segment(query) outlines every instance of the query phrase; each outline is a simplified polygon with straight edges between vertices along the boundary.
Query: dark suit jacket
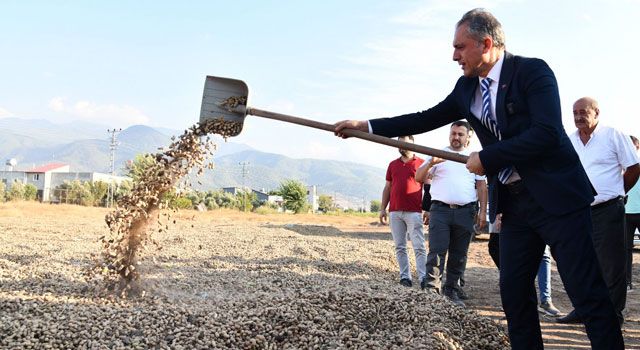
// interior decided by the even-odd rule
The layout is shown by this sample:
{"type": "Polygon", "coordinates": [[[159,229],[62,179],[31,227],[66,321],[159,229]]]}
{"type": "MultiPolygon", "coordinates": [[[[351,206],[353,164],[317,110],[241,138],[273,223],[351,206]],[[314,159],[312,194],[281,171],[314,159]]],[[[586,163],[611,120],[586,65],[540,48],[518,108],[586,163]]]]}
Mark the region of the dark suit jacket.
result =
{"type": "Polygon", "coordinates": [[[479,83],[478,78],[461,77],[453,90],[442,102],[425,111],[389,118],[374,119],[370,121],[373,133],[390,137],[423,133],[465,118],[473,127],[483,147],[479,155],[488,178],[489,187],[490,219],[494,220],[496,213],[502,212],[500,198],[504,196],[505,186],[498,186],[497,174],[501,168],[511,165],[515,166],[525,186],[540,206],[551,215],[562,215],[587,206],[593,201],[594,190],[562,125],[559,92],[554,74],[545,62],[539,59],[516,56],[505,52],[496,101],[496,114],[502,137],[501,142],[471,114],[470,107],[479,83]]]}

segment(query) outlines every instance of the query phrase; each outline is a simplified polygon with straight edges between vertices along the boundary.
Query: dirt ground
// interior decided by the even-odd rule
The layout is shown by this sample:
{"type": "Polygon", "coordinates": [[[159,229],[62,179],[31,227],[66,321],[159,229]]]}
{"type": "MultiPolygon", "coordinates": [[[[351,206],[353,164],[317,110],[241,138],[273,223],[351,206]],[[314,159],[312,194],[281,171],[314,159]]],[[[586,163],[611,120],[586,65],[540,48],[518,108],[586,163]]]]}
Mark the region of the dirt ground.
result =
{"type": "MultiPolygon", "coordinates": [[[[97,239],[108,232],[104,221],[105,209],[28,203],[0,203],[0,348],[39,348],[37,339],[50,341],[46,348],[148,348],[151,341],[157,341],[157,348],[189,348],[187,340],[192,339],[201,348],[226,348],[231,338],[237,348],[295,348],[296,344],[276,335],[280,345],[273,346],[259,337],[240,339],[243,333],[226,334],[242,320],[253,323],[265,309],[280,319],[293,316],[295,310],[318,312],[300,299],[323,302],[337,298],[329,290],[341,291],[350,297],[342,302],[358,304],[350,311],[362,317],[358,308],[387,303],[389,308],[414,308],[420,319],[401,320],[392,312],[374,317],[368,327],[380,327],[383,322],[389,323],[384,338],[397,336],[392,345],[361,330],[349,339],[342,327],[337,342],[324,345],[326,327],[320,330],[297,328],[297,337],[308,337],[308,348],[416,348],[414,341],[421,341],[419,348],[504,348],[503,340],[506,323],[501,310],[498,283],[498,272],[488,254],[486,237],[480,237],[471,244],[466,275],[468,295],[467,311],[435,316],[422,315],[440,304],[451,310],[439,296],[426,295],[415,283],[411,291],[399,286],[392,241],[387,227],[378,225],[375,219],[367,217],[281,214],[263,215],[230,211],[181,211],[168,232],[157,236],[160,250],[152,246],[144,253],[141,284],[150,295],[145,302],[110,300],[109,305],[85,295],[92,291],[82,275],[92,262],[91,254],[101,252],[97,239]],[[463,320],[455,324],[469,334],[452,332],[450,328],[439,330],[438,324],[447,325],[446,317],[463,320]],[[115,331],[119,338],[104,343],[96,339],[115,327],[108,322],[120,324],[115,331]],[[218,331],[210,342],[202,329],[221,326],[227,331],[218,331]],[[56,319],[55,313],[63,314],[75,307],[77,319],[56,319]],[[153,324],[152,330],[140,325],[151,318],[172,320],[153,324]],[[393,322],[411,322],[412,330],[401,329],[393,330],[393,322]],[[56,340],[62,328],[76,334],[56,340]],[[473,344],[460,337],[483,338],[490,339],[473,344]],[[434,333],[423,339],[418,337],[427,329],[434,333]],[[430,322],[435,328],[417,328],[430,322]],[[272,310],[268,307],[274,303],[282,303],[272,310]],[[294,311],[280,311],[283,306],[294,311]],[[101,319],[94,325],[92,319],[101,319]]],[[[569,349],[590,348],[583,325],[563,325],[541,318],[545,349],[569,349]]],[[[626,320],[623,329],[627,349],[640,349],[640,305],[636,290],[628,295],[626,320]]],[[[552,292],[555,305],[565,313],[572,308],[553,265],[552,292]]],[[[634,253],[634,280],[640,279],[640,251],[634,253]]],[[[254,334],[273,332],[270,325],[251,324],[254,334]]],[[[332,323],[348,322],[348,316],[334,319],[332,323]]]]}
{"type": "MultiPolygon", "coordinates": [[[[498,283],[498,273],[487,251],[488,236],[482,235],[471,245],[466,276],[469,281],[467,289],[471,297],[467,304],[481,315],[489,317],[506,327],[506,321],[501,308],[498,283]]],[[[568,325],[555,323],[552,318],[541,316],[541,324],[545,346],[545,349],[591,349],[590,344],[586,335],[583,325],[568,325]]],[[[640,349],[640,291],[632,290],[627,296],[627,307],[625,311],[626,318],[622,329],[625,342],[625,349],[640,349]]],[[[555,305],[561,312],[566,313],[573,309],[572,305],[565,292],[554,262],[552,260],[552,298],[555,305]]],[[[640,250],[635,249],[634,253],[633,276],[634,281],[640,279],[640,250]]]]}

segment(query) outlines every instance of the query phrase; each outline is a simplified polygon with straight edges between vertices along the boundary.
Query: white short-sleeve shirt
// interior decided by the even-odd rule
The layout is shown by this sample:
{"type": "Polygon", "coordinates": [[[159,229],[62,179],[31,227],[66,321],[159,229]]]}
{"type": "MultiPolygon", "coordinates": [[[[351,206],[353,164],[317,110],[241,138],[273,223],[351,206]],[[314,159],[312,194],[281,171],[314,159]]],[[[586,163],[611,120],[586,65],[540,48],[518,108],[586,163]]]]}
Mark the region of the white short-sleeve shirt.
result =
{"type": "MultiPolygon", "coordinates": [[[[433,200],[437,200],[449,204],[464,205],[478,200],[476,188],[476,180],[484,180],[486,177],[476,175],[468,171],[465,164],[447,160],[443,162],[435,165],[430,169],[431,183],[430,193],[433,200]]],[[[466,150],[459,152],[453,150],[449,147],[445,147],[444,151],[459,153],[468,156],[470,152],[466,150]]],[[[429,162],[432,157],[427,157],[421,167],[425,167],[429,162]]]]}
{"type": "Polygon", "coordinates": [[[595,205],[617,197],[625,195],[623,177],[623,173],[628,167],[639,163],[638,156],[632,143],[630,137],[615,129],[610,127],[598,124],[593,132],[589,141],[585,144],[581,141],[578,130],[571,135],[570,139],[591,182],[597,193],[595,198],[591,205],[595,205]]]}

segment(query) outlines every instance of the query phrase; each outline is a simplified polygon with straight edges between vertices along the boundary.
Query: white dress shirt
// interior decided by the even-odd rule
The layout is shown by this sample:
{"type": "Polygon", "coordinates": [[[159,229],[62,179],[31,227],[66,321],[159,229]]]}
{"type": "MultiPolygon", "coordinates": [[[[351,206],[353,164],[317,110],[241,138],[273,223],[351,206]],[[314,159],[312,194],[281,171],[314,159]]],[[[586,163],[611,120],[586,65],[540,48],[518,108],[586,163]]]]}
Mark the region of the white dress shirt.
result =
{"type": "Polygon", "coordinates": [[[640,163],[637,154],[629,136],[625,135],[621,132],[610,127],[598,124],[592,134],[588,141],[585,145],[580,138],[578,129],[571,135],[570,139],[591,182],[597,193],[597,194],[591,206],[625,195],[624,186],[623,173],[627,167],[640,163]]]}
{"type": "MultiPolygon", "coordinates": [[[[489,90],[490,90],[491,106],[491,111],[493,119],[497,124],[496,107],[497,93],[500,81],[500,75],[504,60],[504,53],[502,56],[496,63],[489,72],[487,76],[489,78],[492,80],[489,90]]],[[[482,114],[482,103],[483,101],[481,88],[480,84],[484,78],[482,77],[478,77],[479,81],[479,84],[476,90],[475,95],[470,107],[471,112],[479,121],[482,114]]]]}
{"type": "MultiPolygon", "coordinates": [[[[496,105],[498,88],[500,84],[500,76],[504,60],[504,51],[500,58],[486,76],[492,80],[489,88],[491,101],[490,106],[493,119],[497,123],[496,105]]],[[[482,114],[482,98],[481,83],[484,78],[482,77],[478,77],[479,83],[470,107],[471,112],[479,121],[482,114]]],[[[514,167],[511,176],[507,179],[506,183],[511,183],[521,179],[516,169],[514,167]]]]}

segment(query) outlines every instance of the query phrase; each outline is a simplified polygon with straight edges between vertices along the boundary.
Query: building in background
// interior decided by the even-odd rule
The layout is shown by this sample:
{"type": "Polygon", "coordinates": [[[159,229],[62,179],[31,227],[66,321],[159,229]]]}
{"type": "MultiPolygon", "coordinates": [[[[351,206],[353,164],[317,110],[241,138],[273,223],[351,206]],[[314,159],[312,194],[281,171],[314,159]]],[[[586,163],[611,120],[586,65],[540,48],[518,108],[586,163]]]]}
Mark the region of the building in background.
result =
{"type": "Polygon", "coordinates": [[[9,170],[0,171],[0,181],[5,184],[7,190],[9,190],[12,183],[17,182],[24,184],[33,184],[37,189],[37,199],[43,202],[47,202],[56,201],[53,195],[53,190],[67,181],[71,181],[78,180],[84,182],[89,181],[94,182],[101,181],[107,183],[112,183],[119,184],[126,180],[130,180],[130,178],[126,177],[94,172],[70,172],[70,166],[63,163],[50,163],[45,165],[26,170],[13,170],[13,167],[9,170]]]}
{"type": "Polygon", "coordinates": [[[317,190],[317,186],[315,185],[309,185],[311,186],[307,186],[307,201],[314,214],[318,211],[319,204],[317,190]]]}
{"type": "MultiPolygon", "coordinates": [[[[275,204],[281,207],[283,203],[283,199],[282,196],[276,195],[270,195],[266,193],[264,189],[260,190],[245,188],[255,194],[258,201],[265,203],[270,203],[275,204]]],[[[235,195],[242,193],[246,190],[240,187],[223,187],[222,190],[223,192],[228,193],[235,195]]]]}

